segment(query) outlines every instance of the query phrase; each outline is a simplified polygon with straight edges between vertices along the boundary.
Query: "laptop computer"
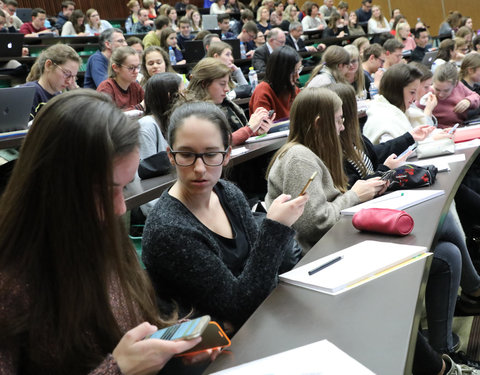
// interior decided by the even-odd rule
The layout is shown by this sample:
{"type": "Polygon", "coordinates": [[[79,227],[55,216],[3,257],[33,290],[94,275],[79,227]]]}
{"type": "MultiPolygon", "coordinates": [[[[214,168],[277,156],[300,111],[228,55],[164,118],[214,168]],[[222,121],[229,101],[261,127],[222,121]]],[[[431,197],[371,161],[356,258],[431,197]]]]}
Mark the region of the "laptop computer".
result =
{"type": "Polygon", "coordinates": [[[23,22],[31,22],[32,20],[32,8],[17,8],[15,13],[18,18],[23,22]]]}
{"type": "Polygon", "coordinates": [[[22,57],[22,50],[24,39],[24,34],[18,33],[0,33],[0,56],[5,57],[22,57]]]}
{"type": "Polygon", "coordinates": [[[422,61],[422,65],[423,64],[430,69],[438,53],[438,49],[434,51],[426,52],[426,53],[422,61]]]}
{"type": "Polygon", "coordinates": [[[0,89],[0,133],[22,130],[26,129],[29,120],[35,92],[36,91],[35,87],[15,87],[11,88],[4,88],[0,89]]]}
{"type": "Polygon", "coordinates": [[[232,47],[232,54],[235,60],[236,59],[241,59],[240,46],[240,40],[238,39],[224,39],[222,41],[228,44],[232,47]]]}
{"type": "Polygon", "coordinates": [[[202,15],[202,26],[204,30],[217,29],[218,29],[218,26],[217,15],[202,15]]]}
{"type": "Polygon", "coordinates": [[[199,40],[191,40],[193,41],[188,41],[184,42],[184,45],[185,49],[183,53],[185,59],[186,59],[187,63],[194,63],[199,61],[203,58],[205,57],[205,52],[203,44],[203,41],[199,40]]]}

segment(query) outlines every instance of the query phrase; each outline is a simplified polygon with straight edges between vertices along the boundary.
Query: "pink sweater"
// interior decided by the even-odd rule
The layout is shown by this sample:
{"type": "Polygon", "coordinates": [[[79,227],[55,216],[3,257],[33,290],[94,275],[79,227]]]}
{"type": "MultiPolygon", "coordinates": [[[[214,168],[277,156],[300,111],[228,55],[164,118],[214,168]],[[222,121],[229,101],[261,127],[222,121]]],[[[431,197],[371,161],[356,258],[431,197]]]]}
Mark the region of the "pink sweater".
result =
{"type": "Polygon", "coordinates": [[[408,36],[403,42],[404,46],[403,51],[412,50],[416,48],[416,44],[414,40],[411,36],[408,36]]]}
{"type": "Polygon", "coordinates": [[[458,122],[463,122],[467,117],[468,108],[464,113],[455,113],[453,110],[457,103],[464,99],[470,100],[470,105],[469,109],[478,108],[480,104],[480,96],[476,93],[470,90],[462,83],[458,81],[458,83],[450,95],[445,99],[438,99],[438,103],[433,111],[433,115],[438,119],[438,127],[441,128],[449,127],[458,122]]]}

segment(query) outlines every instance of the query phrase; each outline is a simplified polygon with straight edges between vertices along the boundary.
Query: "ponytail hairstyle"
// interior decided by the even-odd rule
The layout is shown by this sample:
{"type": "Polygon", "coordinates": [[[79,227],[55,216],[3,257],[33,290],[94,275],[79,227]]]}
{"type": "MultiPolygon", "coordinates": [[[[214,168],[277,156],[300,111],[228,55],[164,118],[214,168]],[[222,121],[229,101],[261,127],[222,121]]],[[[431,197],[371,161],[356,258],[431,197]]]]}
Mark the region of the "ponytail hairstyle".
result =
{"type": "Polygon", "coordinates": [[[316,75],[321,74],[322,69],[325,67],[329,68],[333,76],[337,82],[348,83],[344,75],[340,73],[338,66],[342,64],[345,65],[350,63],[350,54],[343,48],[339,46],[333,45],[327,48],[322,57],[321,63],[316,66],[312,72],[310,78],[306,84],[306,87],[311,82],[316,75]]]}
{"type": "Polygon", "coordinates": [[[45,71],[45,63],[49,60],[53,63],[57,65],[62,65],[68,61],[72,61],[76,62],[81,66],[82,61],[79,55],[73,48],[68,45],[59,43],[51,46],[44,50],[43,50],[34,63],[26,80],[28,82],[35,81],[39,80],[41,76],[45,71]]]}

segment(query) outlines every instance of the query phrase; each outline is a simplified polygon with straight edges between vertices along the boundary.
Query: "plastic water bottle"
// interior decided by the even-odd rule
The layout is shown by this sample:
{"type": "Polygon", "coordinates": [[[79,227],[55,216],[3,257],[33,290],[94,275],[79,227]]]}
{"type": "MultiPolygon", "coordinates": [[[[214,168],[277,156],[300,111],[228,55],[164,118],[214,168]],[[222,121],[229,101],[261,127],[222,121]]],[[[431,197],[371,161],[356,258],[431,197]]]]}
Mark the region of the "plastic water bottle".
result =
{"type": "Polygon", "coordinates": [[[249,70],[248,76],[250,84],[252,88],[252,92],[254,90],[258,83],[258,79],[257,72],[252,68],[254,67],[250,67],[249,70]]]}
{"type": "Polygon", "coordinates": [[[245,59],[247,58],[246,53],[246,48],[244,42],[240,42],[240,49],[241,59],[245,59]]]}
{"type": "Polygon", "coordinates": [[[172,66],[177,64],[177,63],[176,59],[175,54],[172,47],[170,45],[169,47],[169,56],[170,62],[172,66]]]}
{"type": "Polygon", "coordinates": [[[375,85],[374,82],[371,82],[369,88],[370,99],[374,99],[374,97],[378,95],[378,89],[375,85]]]}

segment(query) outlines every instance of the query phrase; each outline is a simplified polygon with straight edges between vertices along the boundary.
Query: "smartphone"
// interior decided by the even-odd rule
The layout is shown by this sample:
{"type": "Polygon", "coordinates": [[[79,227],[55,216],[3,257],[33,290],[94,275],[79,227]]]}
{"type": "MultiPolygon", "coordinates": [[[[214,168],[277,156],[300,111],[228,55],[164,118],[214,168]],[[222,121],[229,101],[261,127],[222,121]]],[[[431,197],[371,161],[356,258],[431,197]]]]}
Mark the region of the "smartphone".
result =
{"type": "Polygon", "coordinates": [[[305,185],[302,190],[300,194],[298,195],[301,196],[305,194],[308,187],[316,176],[317,174],[317,172],[314,172],[305,185]]]}
{"type": "Polygon", "coordinates": [[[165,340],[190,340],[195,338],[200,337],[207,327],[211,320],[210,316],[206,315],[201,317],[181,323],[159,330],[152,334],[145,337],[147,339],[153,338],[165,340]]]}
{"type": "Polygon", "coordinates": [[[274,111],[273,109],[268,112],[268,117],[269,119],[272,118],[273,114],[274,116],[275,110],[274,111]]]}
{"type": "Polygon", "coordinates": [[[414,145],[411,145],[404,151],[398,156],[397,155],[397,159],[402,157],[408,153],[410,151],[412,151],[416,149],[416,144],[412,144],[414,145]]]}
{"type": "Polygon", "coordinates": [[[456,123],[449,131],[448,134],[450,134],[454,133],[457,128],[458,128],[459,124],[460,123],[456,123]]]}
{"type": "Polygon", "coordinates": [[[175,355],[178,357],[190,355],[194,355],[200,352],[210,349],[221,349],[227,347],[231,345],[231,341],[219,325],[215,322],[211,320],[202,334],[202,341],[194,347],[189,350],[182,353],[175,355]]]}

